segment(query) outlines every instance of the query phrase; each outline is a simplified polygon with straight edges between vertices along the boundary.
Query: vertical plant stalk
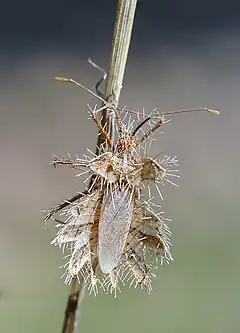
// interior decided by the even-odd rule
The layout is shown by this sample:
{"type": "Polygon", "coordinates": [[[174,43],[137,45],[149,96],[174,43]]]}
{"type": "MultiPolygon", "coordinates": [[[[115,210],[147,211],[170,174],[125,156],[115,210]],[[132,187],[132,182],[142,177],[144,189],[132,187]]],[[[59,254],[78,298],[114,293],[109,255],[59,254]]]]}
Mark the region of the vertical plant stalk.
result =
{"type": "MultiPolygon", "coordinates": [[[[123,83],[123,78],[125,70],[127,59],[131,38],[133,25],[137,2],[137,0],[118,0],[118,4],[116,17],[113,37],[112,44],[112,49],[109,69],[105,92],[105,100],[111,102],[116,108],[118,105],[121,91],[123,83]]],[[[109,115],[109,111],[103,111],[102,125],[105,126],[108,131],[109,135],[112,140],[114,139],[115,120],[113,114],[109,115]]],[[[98,154],[101,146],[105,141],[105,137],[100,134],[98,138],[97,146],[98,148],[98,154]]]]}
{"type": "MultiPolygon", "coordinates": [[[[137,0],[118,0],[117,12],[116,16],[112,46],[110,65],[105,92],[105,100],[111,102],[116,108],[118,105],[123,82],[123,78],[125,70],[130,43],[133,25],[137,2],[137,0]]],[[[65,311],[64,320],[62,328],[62,333],[77,333],[78,327],[78,320],[84,296],[84,282],[80,276],[79,281],[75,276],[71,282],[67,305],[65,311]]],[[[113,114],[109,114],[108,110],[102,112],[102,125],[105,125],[111,139],[113,142],[114,138],[115,119],[113,114]]],[[[97,146],[97,154],[99,154],[105,141],[105,137],[100,134],[98,137],[97,146]]]]}

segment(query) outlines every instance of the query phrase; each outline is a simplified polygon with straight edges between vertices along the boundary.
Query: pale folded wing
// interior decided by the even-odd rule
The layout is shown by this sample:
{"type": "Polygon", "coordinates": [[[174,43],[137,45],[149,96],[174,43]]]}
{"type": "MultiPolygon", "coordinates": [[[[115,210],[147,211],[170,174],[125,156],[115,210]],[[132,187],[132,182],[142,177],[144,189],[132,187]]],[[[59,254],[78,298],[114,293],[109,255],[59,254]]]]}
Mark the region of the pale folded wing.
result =
{"type": "Polygon", "coordinates": [[[99,263],[100,267],[103,273],[109,273],[115,268],[119,265],[125,246],[130,227],[132,221],[133,209],[134,202],[133,201],[132,193],[129,188],[124,188],[122,189],[118,188],[108,192],[105,196],[102,208],[102,212],[99,223],[99,241],[98,239],[99,263]]]}

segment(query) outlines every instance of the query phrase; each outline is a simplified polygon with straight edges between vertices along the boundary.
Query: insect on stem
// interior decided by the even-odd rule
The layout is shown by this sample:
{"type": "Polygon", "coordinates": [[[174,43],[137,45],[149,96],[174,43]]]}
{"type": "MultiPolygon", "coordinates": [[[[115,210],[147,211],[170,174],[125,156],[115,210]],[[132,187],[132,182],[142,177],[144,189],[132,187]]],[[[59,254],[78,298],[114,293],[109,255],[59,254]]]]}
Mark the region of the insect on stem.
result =
{"type": "Polygon", "coordinates": [[[100,153],[90,157],[62,160],[58,158],[51,164],[55,165],[62,164],[76,169],[85,168],[84,172],[77,176],[88,173],[85,181],[91,180],[87,191],[64,202],[48,213],[45,219],[54,218],[54,214],[69,205],[70,209],[65,209],[63,213],[66,223],[59,221],[58,226],[60,228],[52,243],[70,249],[69,261],[66,266],[66,284],[81,277],[81,285],[90,285],[91,290],[97,290],[97,283],[100,287],[107,281],[111,289],[115,291],[124,271],[131,275],[132,282],[151,291],[151,269],[150,258],[155,257],[158,263],[165,261],[169,262],[173,260],[170,248],[171,244],[168,238],[171,234],[165,223],[169,220],[164,217],[162,211],[155,211],[154,205],[150,201],[152,197],[151,191],[156,189],[161,199],[163,199],[160,187],[165,182],[177,187],[170,177],[178,177],[178,161],[175,157],[165,156],[160,159],[150,156],[146,150],[147,144],[146,140],[156,131],[169,121],[172,116],[179,113],[202,112],[208,112],[218,115],[219,111],[208,108],[200,108],[161,112],[155,109],[149,114],[118,108],[114,100],[114,96],[108,96],[104,99],[99,89],[106,77],[106,72],[90,60],[90,64],[103,72],[103,76],[96,85],[96,94],[73,79],[56,77],[57,81],[72,83],[88,92],[102,102],[101,106],[89,107],[91,117],[98,129],[103,140],[102,146],[98,147],[100,153]],[[117,138],[111,138],[112,131],[108,129],[110,115],[116,118],[116,126],[117,138]],[[98,114],[102,111],[107,113],[106,119],[98,114]],[[144,200],[146,195],[150,200],[144,200]],[[141,128],[142,134],[137,133],[141,128]],[[134,126],[136,117],[138,121],[134,126]]]}

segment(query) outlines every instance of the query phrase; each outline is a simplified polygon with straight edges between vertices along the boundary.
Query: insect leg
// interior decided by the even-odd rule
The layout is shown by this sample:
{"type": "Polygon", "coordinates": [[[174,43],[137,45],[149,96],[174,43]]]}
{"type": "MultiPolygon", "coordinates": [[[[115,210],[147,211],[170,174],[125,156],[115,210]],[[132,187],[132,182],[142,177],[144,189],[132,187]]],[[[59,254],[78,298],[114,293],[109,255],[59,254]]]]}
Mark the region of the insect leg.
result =
{"type": "Polygon", "coordinates": [[[44,222],[47,222],[48,220],[53,218],[55,220],[52,216],[61,210],[65,208],[82,197],[90,193],[89,192],[88,190],[85,191],[81,193],[78,193],[74,196],[70,198],[65,200],[60,204],[58,205],[54,208],[48,211],[44,218],[44,222]]]}
{"type": "Polygon", "coordinates": [[[50,162],[50,165],[54,165],[52,166],[57,167],[59,165],[65,165],[71,167],[71,168],[79,170],[80,169],[88,166],[88,163],[86,161],[82,160],[63,159],[59,158],[56,156],[54,156],[54,160],[50,162]]]}
{"type": "MultiPolygon", "coordinates": [[[[144,141],[153,133],[159,128],[163,126],[164,122],[164,118],[162,117],[160,117],[160,118],[154,126],[148,131],[138,140],[136,141],[135,146],[135,147],[138,146],[144,141]]],[[[151,119],[151,118],[147,117],[140,125],[142,126],[144,123],[151,119]]],[[[141,128],[138,125],[137,129],[141,128]]],[[[136,128],[134,132],[136,133],[136,128]]]]}
{"type": "MultiPolygon", "coordinates": [[[[103,125],[102,124],[101,120],[100,122],[96,115],[96,111],[95,109],[93,110],[89,107],[91,114],[91,116],[93,120],[97,126],[100,132],[106,141],[109,147],[112,148],[113,144],[111,139],[110,138],[103,125]]],[[[101,110],[105,110],[107,107],[108,106],[104,106],[101,110]]]]}

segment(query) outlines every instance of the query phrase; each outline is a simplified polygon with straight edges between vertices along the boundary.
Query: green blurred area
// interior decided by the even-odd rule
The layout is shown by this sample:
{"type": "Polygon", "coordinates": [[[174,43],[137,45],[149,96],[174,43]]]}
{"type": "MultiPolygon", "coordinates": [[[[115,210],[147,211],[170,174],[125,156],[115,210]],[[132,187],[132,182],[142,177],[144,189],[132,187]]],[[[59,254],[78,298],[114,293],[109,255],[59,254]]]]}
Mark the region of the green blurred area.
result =
{"type": "MultiPolygon", "coordinates": [[[[201,106],[218,107],[223,111],[220,118],[207,115],[194,115],[177,118],[165,130],[164,140],[159,136],[153,146],[153,154],[163,151],[179,155],[182,176],[179,189],[166,188],[164,208],[173,221],[171,225],[174,261],[170,265],[166,264],[158,270],[159,278],[153,282],[153,290],[151,294],[135,289],[122,288],[122,293],[115,299],[110,295],[87,296],[83,302],[79,332],[153,332],[236,333],[240,327],[240,294],[239,283],[240,277],[239,258],[240,250],[239,239],[240,229],[238,215],[238,185],[239,153],[238,141],[239,115],[239,94],[236,83],[240,81],[240,73],[234,73],[234,82],[228,77],[225,84],[213,70],[202,72],[203,60],[182,56],[181,60],[174,57],[162,68],[158,68],[159,76],[155,74],[159,58],[147,68],[142,68],[140,63],[128,63],[131,69],[127,72],[123,101],[132,107],[145,107],[150,109],[157,105],[170,109],[201,106]],[[140,69],[146,82],[139,81],[140,69]],[[164,70],[167,75],[161,77],[164,70]]],[[[60,250],[49,244],[56,231],[51,225],[44,231],[41,225],[40,210],[54,205],[82,188],[83,182],[75,177],[75,173],[66,169],[52,169],[47,165],[52,153],[62,156],[68,152],[81,155],[87,147],[93,150],[96,138],[94,125],[88,120],[85,105],[95,101],[83,92],[70,87],[61,86],[51,81],[53,76],[68,74],[80,79],[88,86],[93,86],[98,77],[98,73],[92,73],[85,61],[65,55],[56,57],[47,55],[45,59],[36,58],[12,73],[12,79],[2,76],[0,95],[3,110],[1,128],[1,148],[4,158],[1,164],[2,171],[0,241],[0,332],[13,333],[47,333],[60,332],[68,291],[60,277],[62,272],[58,267],[65,263],[60,250]]],[[[202,58],[207,66],[211,67],[206,58],[202,58]]]]}

